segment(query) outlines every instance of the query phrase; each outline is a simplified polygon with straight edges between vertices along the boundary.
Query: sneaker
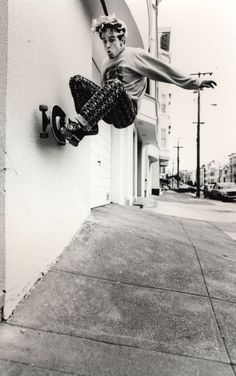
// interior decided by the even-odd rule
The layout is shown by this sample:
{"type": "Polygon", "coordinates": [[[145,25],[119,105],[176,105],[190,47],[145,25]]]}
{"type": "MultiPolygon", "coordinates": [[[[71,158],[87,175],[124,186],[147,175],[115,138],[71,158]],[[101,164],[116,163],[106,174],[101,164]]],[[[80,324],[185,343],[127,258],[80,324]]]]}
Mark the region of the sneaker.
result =
{"type": "Polygon", "coordinates": [[[79,143],[83,138],[85,134],[81,125],[79,122],[71,121],[69,118],[69,122],[66,128],[73,137],[74,138],[78,140],[79,143]]]}
{"type": "MultiPolygon", "coordinates": [[[[93,126],[89,125],[89,124],[86,126],[82,125],[82,124],[79,119],[75,116],[76,122],[72,122],[74,125],[75,123],[75,128],[78,126],[82,132],[84,136],[95,135],[99,134],[98,133],[98,126],[97,124],[93,124],[93,126]]],[[[75,130],[76,133],[76,129],[75,130]]]]}
{"type": "Polygon", "coordinates": [[[74,146],[78,146],[79,143],[77,139],[75,139],[72,133],[65,127],[61,127],[60,130],[60,132],[62,135],[68,142],[74,146]]]}
{"type": "Polygon", "coordinates": [[[80,141],[83,139],[84,135],[82,128],[79,123],[75,122],[74,122],[69,119],[69,121],[66,125],[65,127],[61,128],[61,132],[67,141],[74,146],[77,147],[80,141]]]}

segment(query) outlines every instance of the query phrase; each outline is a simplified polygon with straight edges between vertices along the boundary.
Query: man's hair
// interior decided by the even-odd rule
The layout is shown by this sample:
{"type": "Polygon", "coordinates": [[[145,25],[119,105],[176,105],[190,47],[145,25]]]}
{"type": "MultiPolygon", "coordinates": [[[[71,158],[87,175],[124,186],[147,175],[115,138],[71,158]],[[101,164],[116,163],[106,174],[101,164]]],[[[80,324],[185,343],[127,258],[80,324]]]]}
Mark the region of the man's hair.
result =
{"type": "Polygon", "coordinates": [[[122,36],[126,38],[128,34],[126,24],[115,16],[115,14],[107,16],[101,16],[98,18],[93,20],[92,27],[91,31],[98,33],[98,34],[100,38],[102,37],[102,33],[107,31],[107,29],[111,29],[115,30],[118,34],[117,37],[122,40],[122,36]]]}

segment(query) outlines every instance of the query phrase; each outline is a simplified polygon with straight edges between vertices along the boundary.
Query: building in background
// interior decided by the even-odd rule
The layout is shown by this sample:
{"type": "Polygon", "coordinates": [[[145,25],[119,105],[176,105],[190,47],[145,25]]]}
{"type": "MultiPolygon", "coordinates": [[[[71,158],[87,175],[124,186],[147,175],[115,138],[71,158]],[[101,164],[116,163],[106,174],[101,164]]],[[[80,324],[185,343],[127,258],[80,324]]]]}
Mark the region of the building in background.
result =
{"type": "Polygon", "coordinates": [[[219,169],[219,182],[226,182],[230,181],[229,172],[229,165],[227,164],[222,164],[219,169]]]}
{"type": "Polygon", "coordinates": [[[219,162],[218,164],[215,160],[211,160],[206,166],[206,172],[207,180],[207,184],[213,184],[217,182],[218,182],[219,176],[219,162]]]}
{"type": "Polygon", "coordinates": [[[236,183],[236,153],[231,153],[229,156],[229,179],[228,181],[236,183]]]}
{"type": "Polygon", "coordinates": [[[229,162],[230,163],[226,164],[219,162],[217,162],[214,160],[207,164],[207,184],[211,184],[219,182],[236,182],[236,153],[233,153],[229,155],[229,162]]]}
{"type": "MultiPolygon", "coordinates": [[[[231,153],[229,156],[229,163],[223,163],[213,160],[206,164],[203,164],[200,169],[200,185],[202,186],[206,184],[213,184],[219,182],[232,182],[236,183],[236,153],[231,153]]],[[[196,183],[196,170],[191,171],[183,170],[181,172],[181,181],[182,181],[188,184],[195,185],[196,183]]]]}
{"type": "MultiPolygon", "coordinates": [[[[171,98],[171,94],[169,91],[169,85],[165,84],[158,82],[160,83],[150,83],[150,91],[155,93],[157,100],[157,107],[156,111],[157,115],[157,146],[159,151],[158,156],[158,160],[153,164],[152,175],[152,194],[157,195],[160,193],[162,185],[166,185],[167,181],[167,169],[169,161],[169,136],[171,128],[170,113],[171,98]]],[[[171,60],[170,46],[171,30],[170,28],[158,28],[156,38],[157,42],[156,51],[156,56],[160,59],[164,61],[165,63],[170,64],[171,60]]],[[[158,6],[153,5],[154,10],[158,6]]],[[[155,40],[152,37],[151,40],[155,40]]]]}
{"type": "MultiPolygon", "coordinates": [[[[158,127],[159,143],[158,141],[159,149],[159,157],[160,179],[160,183],[166,184],[167,173],[167,169],[169,162],[169,137],[171,130],[170,105],[171,107],[171,94],[169,91],[169,85],[168,85],[159,82],[158,87],[159,110],[158,117],[158,127]]],[[[171,62],[170,41],[171,37],[171,28],[159,28],[159,58],[165,62],[165,63],[170,64],[171,62]]]]}
{"type": "MultiPolygon", "coordinates": [[[[148,94],[156,99],[156,126],[157,138],[156,143],[158,150],[158,156],[157,160],[153,160],[152,169],[152,186],[151,193],[158,196],[160,193],[162,184],[166,186],[167,178],[167,168],[169,161],[169,136],[171,127],[170,124],[170,115],[171,95],[169,91],[169,85],[166,84],[153,82],[149,81],[148,89],[148,94]]],[[[170,28],[158,28],[156,25],[156,28],[151,29],[151,41],[150,52],[160,59],[169,64],[171,60],[170,47],[170,40],[171,32],[170,28]]],[[[153,16],[153,19],[157,20],[158,14],[158,1],[152,1],[151,7],[153,16]]]]}
{"type": "MultiPolygon", "coordinates": [[[[159,195],[161,188],[161,183],[166,184],[166,180],[167,174],[166,170],[169,160],[169,147],[170,119],[169,110],[171,102],[171,96],[168,90],[168,85],[155,82],[149,79],[146,93],[141,104],[140,111],[135,122],[136,131],[134,144],[137,145],[136,158],[137,163],[136,174],[136,178],[134,175],[134,196],[141,197],[147,197],[152,194],[159,195]],[[142,179],[141,159],[141,152],[144,156],[144,163],[146,166],[144,179],[142,179]]],[[[171,56],[170,53],[170,28],[158,28],[158,8],[160,0],[147,0],[149,16],[149,33],[148,44],[146,48],[152,55],[161,59],[167,63],[170,63],[171,56]]]]}

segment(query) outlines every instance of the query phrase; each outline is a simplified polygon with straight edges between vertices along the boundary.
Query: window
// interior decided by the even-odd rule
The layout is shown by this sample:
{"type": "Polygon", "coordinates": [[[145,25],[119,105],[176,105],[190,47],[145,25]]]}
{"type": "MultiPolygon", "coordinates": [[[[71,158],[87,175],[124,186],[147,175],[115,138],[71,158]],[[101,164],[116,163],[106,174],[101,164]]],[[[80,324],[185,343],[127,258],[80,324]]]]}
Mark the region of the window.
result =
{"type": "Polygon", "coordinates": [[[160,105],[161,112],[166,113],[167,109],[166,103],[167,99],[167,98],[165,94],[161,94],[161,107],[160,105]]]}
{"type": "Polygon", "coordinates": [[[161,34],[160,43],[160,47],[163,51],[164,50],[168,52],[169,51],[170,43],[170,32],[164,32],[161,34]]]}
{"type": "Polygon", "coordinates": [[[166,148],[167,146],[167,130],[163,128],[161,128],[161,148],[166,148]]]}

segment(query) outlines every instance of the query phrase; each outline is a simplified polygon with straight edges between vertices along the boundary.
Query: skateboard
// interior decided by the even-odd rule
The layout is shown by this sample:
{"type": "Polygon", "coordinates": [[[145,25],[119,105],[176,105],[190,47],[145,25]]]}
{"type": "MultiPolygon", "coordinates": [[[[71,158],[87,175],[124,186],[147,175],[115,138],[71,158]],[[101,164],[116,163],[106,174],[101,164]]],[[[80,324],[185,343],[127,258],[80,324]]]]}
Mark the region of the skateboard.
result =
{"type": "MultiPolygon", "coordinates": [[[[54,105],[51,112],[51,117],[45,113],[49,110],[47,105],[39,105],[39,109],[42,113],[42,130],[40,133],[40,138],[44,138],[44,139],[49,137],[49,133],[47,131],[48,126],[51,125],[51,132],[54,138],[59,145],[66,145],[67,140],[65,136],[68,131],[67,127],[71,122],[71,120],[67,118],[66,114],[59,105],[54,105]]],[[[77,146],[80,141],[87,135],[94,135],[98,134],[98,125],[93,130],[87,133],[81,132],[81,137],[79,141],[73,142],[73,136],[71,140],[68,140],[72,145],[77,146]]]]}

